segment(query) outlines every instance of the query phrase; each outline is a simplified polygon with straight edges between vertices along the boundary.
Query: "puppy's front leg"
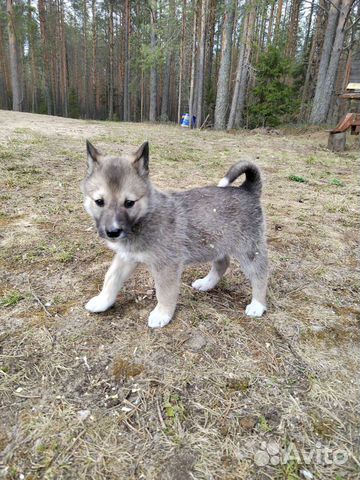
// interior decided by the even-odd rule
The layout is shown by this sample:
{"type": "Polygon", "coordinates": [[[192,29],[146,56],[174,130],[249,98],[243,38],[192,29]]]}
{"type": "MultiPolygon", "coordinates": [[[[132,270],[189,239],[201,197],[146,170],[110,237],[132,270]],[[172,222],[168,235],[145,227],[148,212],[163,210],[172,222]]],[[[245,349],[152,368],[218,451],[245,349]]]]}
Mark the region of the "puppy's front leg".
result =
{"type": "Polygon", "coordinates": [[[152,269],[152,273],[155,281],[156,295],[158,302],[154,310],[150,314],[148,321],[149,327],[154,328],[162,327],[168,324],[172,318],[175,310],[179,291],[182,268],[176,265],[175,265],[161,269],[152,269]]]}
{"type": "Polygon", "coordinates": [[[112,306],[115,302],[117,295],[123,284],[129,277],[137,265],[137,263],[124,260],[120,255],[116,254],[110,267],[106,273],[102,290],[99,295],[92,298],[85,306],[88,311],[95,313],[97,313],[105,311],[112,306]]]}

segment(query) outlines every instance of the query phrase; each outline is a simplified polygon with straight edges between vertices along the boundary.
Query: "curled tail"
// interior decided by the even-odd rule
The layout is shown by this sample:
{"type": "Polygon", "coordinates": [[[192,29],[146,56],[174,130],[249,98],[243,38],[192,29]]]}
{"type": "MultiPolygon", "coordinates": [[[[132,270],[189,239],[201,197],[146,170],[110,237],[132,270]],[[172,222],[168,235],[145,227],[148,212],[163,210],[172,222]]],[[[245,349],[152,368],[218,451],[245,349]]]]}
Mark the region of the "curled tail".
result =
{"type": "Polygon", "coordinates": [[[245,173],[246,174],[246,178],[245,182],[241,186],[241,187],[259,195],[261,194],[261,190],[262,186],[261,176],[259,168],[253,163],[249,161],[240,161],[233,165],[228,171],[226,175],[222,178],[218,184],[218,187],[226,187],[233,183],[239,176],[245,173]]]}

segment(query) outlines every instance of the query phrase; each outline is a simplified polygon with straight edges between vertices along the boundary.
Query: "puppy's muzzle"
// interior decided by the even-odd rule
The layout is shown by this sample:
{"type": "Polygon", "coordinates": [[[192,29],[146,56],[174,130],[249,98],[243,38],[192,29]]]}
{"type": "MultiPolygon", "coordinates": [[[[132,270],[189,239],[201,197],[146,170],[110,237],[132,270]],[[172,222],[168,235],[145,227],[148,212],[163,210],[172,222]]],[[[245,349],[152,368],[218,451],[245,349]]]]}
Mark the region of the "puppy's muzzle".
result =
{"type": "Polygon", "coordinates": [[[119,228],[112,228],[114,229],[106,230],[106,236],[112,239],[119,238],[123,238],[126,236],[126,232],[123,230],[119,228]]]}

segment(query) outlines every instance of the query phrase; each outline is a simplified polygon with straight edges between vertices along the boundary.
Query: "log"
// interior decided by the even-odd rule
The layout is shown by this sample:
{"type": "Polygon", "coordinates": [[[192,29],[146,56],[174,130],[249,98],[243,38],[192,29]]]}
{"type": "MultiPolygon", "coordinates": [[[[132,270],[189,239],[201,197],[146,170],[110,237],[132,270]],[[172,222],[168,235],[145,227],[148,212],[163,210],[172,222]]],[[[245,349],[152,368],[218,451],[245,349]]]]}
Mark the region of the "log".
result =
{"type": "Polygon", "coordinates": [[[328,147],[328,149],[335,152],[342,152],[345,150],[346,142],[346,132],[336,133],[329,132],[328,147]]]}

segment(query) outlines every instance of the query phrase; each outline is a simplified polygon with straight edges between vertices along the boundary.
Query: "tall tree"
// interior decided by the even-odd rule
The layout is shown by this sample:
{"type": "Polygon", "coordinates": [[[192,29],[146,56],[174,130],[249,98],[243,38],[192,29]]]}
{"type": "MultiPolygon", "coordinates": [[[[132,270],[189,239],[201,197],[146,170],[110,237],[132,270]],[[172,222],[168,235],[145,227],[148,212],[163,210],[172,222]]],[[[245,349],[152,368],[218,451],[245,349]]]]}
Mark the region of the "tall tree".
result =
{"type": "Polygon", "coordinates": [[[65,28],[64,9],[64,0],[60,0],[60,38],[61,46],[60,44],[61,52],[61,86],[62,108],[62,112],[64,116],[68,117],[68,85],[67,62],[66,34],[65,28]]]}
{"type": "Polygon", "coordinates": [[[225,129],[226,125],[226,119],[228,107],[229,91],[229,78],[231,62],[232,41],[233,27],[235,12],[235,4],[234,0],[227,0],[226,2],[222,33],[221,60],[218,76],[217,91],[215,113],[215,119],[214,123],[215,129],[225,129]]]}
{"type": "Polygon", "coordinates": [[[31,0],[28,0],[27,7],[28,12],[27,25],[28,46],[29,50],[30,63],[31,85],[31,110],[33,113],[37,111],[37,94],[38,88],[37,69],[35,53],[36,51],[35,34],[35,23],[32,14],[33,10],[32,9],[31,0]]]}
{"type": "Polygon", "coordinates": [[[185,46],[185,42],[186,20],[186,14],[187,0],[183,0],[182,9],[182,20],[181,41],[180,48],[179,71],[179,79],[178,96],[177,119],[178,123],[182,122],[181,121],[182,95],[183,81],[184,64],[185,58],[184,59],[185,46]]]}
{"type": "Polygon", "coordinates": [[[194,101],[195,78],[196,64],[197,39],[197,18],[198,0],[193,0],[193,20],[192,41],[191,64],[190,86],[189,103],[189,113],[190,121],[189,125],[191,129],[193,126],[194,101]]]}
{"type": "Polygon", "coordinates": [[[156,30],[157,8],[157,0],[153,0],[153,4],[150,10],[151,34],[151,51],[153,56],[151,65],[150,74],[150,95],[149,118],[150,121],[155,122],[157,118],[157,74],[156,57],[157,37],[156,30]]]}
{"type": "Polygon", "coordinates": [[[50,116],[52,112],[52,104],[51,81],[50,66],[48,44],[46,19],[45,0],[38,0],[38,4],[40,27],[41,42],[42,52],[42,60],[44,76],[45,89],[45,93],[47,109],[47,112],[50,116]]]}
{"type": "Polygon", "coordinates": [[[330,7],[322,52],[319,69],[314,99],[310,119],[311,123],[324,123],[327,117],[331,101],[331,96],[334,90],[336,75],[343,46],[345,34],[345,26],[351,10],[354,0],[333,0],[330,7]]]}
{"type": "Polygon", "coordinates": [[[239,53],[235,84],[233,94],[230,113],[227,127],[228,131],[235,127],[239,127],[242,119],[245,103],[246,92],[248,81],[248,77],[250,65],[250,58],[255,17],[255,6],[253,0],[250,0],[246,5],[243,22],[243,26],[241,48],[239,53]]]}
{"type": "Polygon", "coordinates": [[[326,15],[327,13],[325,8],[326,2],[325,0],[319,0],[318,8],[315,27],[312,36],[311,45],[307,61],[307,63],[305,79],[302,91],[300,115],[302,119],[307,120],[308,118],[308,105],[314,94],[316,80],[316,76],[318,71],[325,30],[326,24],[326,15]]]}
{"type": "Polygon", "coordinates": [[[0,18],[0,56],[1,78],[2,76],[0,85],[3,87],[0,89],[1,95],[0,99],[1,103],[0,105],[4,108],[8,108],[8,100],[10,96],[11,88],[11,82],[9,77],[9,73],[7,57],[5,51],[5,33],[3,30],[3,26],[0,18]]]}
{"type": "Polygon", "coordinates": [[[97,90],[97,46],[98,42],[97,37],[97,13],[96,0],[92,0],[92,70],[91,74],[92,90],[91,100],[92,106],[92,114],[94,118],[96,118],[98,109],[97,90]]]}
{"type": "Polygon", "coordinates": [[[301,4],[301,0],[292,0],[290,12],[290,16],[289,20],[287,40],[286,46],[285,53],[287,57],[293,60],[295,56],[297,44],[298,44],[297,39],[298,30],[299,24],[299,16],[301,4]]]}
{"type": "Polygon", "coordinates": [[[206,28],[206,17],[208,2],[208,0],[201,0],[201,18],[200,29],[199,50],[198,73],[198,81],[197,83],[198,87],[197,96],[196,127],[200,128],[202,124],[203,114],[203,106],[204,84],[204,78],[205,56],[206,28]]]}
{"type": "Polygon", "coordinates": [[[9,35],[9,45],[10,63],[11,75],[12,97],[12,105],[14,111],[22,111],[22,101],[23,103],[20,81],[18,68],[19,62],[15,30],[15,16],[13,6],[13,0],[7,0],[8,31],[9,35]]]}
{"type": "Polygon", "coordinates": [[[109,20],[108,25],[109,47],[109,81],[108,104],[108,119],[111,120],[113,119],[114,99],[114,0],[109,0],[109,20]]]}
{"type": "Polygon", "coordinates": [[[130,0],[125,0],[124,25],[124,83],[123,98],[124,96],[123,105],[123,115],[124,121],[130,121],[130,102],[129,95],[130,73],[130,11],[131,9],[130,0]]]}

